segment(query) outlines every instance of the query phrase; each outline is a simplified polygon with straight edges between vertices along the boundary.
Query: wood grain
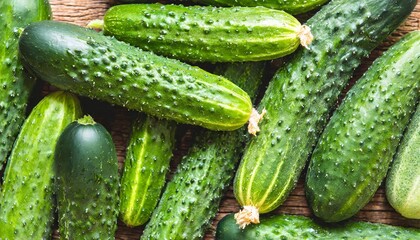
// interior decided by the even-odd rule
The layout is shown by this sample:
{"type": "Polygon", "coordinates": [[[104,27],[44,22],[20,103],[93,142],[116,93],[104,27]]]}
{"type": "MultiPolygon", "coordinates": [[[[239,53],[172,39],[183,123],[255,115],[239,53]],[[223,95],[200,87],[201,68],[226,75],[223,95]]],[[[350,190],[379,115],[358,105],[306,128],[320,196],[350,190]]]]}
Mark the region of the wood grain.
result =
{"type": "MultiPolygon", "coordinates": [[[[84,111],[90,114],[109,129],[117,146],[118,157],[121,168],[124,160],[125,150],[126,144],[130,129],[130,124],[133,113],[129,112],[123,108],[110,106],[104,103],[87,99],[83,99],[84,107],[84,111]]],[[[84,26],[91,20],[101,18],[109,7],[117,3],[112,0],[50,0],[52,7],[54,20],[73,23],[84,26]]],[[[402,226],[407,226],[420,228],[420,221],[405,219],[393,210],[386,200],[383,186],[381,186],[370,203],[361,210],[353,219],[356,220],[376,222],[402,226]]],[[[369,56],[357,70],[354,77],[355,80],[364,72],[374,59],[406,33],[411,31],[420,29],[420,3],[417,1],[417,6],[405,23],[398,28],[388,39],[369,56]]],[[[305,199],[303,187],[303,182],[304,176],[302,176],[295,189],[283,205],[273,212],[278,213],[296,214],[308,216],[312,216],[305,199]]],[[[220,205],[220,209],[205,237],[208,240],[213,239],[215,227],[217,223],[222,217],[228,213],[238,211],[239,207],[235,200],[231,188],[225,195],[220,205]]],[[[193,135],[193,128],[186,126],[182,126],[178,131],[177,136],[178,140],[177,147],[174,153],[175,157],[172,163],[170,177],[181,157],[185,154],[188,149],[191,138],[193,135]]],[[[142,227],[129,229],[120,222],[115,239],[138,239],[142,231],[142,227]]],[[[33,99],[38,99],[54,88],[44,84],[38,88],[40,94],[33,99]]],[[[58,239],[58,234],[56,230],[53,237],[58,239]]],[[[277,65],[273,61],[273,68],[277,65]]]]}

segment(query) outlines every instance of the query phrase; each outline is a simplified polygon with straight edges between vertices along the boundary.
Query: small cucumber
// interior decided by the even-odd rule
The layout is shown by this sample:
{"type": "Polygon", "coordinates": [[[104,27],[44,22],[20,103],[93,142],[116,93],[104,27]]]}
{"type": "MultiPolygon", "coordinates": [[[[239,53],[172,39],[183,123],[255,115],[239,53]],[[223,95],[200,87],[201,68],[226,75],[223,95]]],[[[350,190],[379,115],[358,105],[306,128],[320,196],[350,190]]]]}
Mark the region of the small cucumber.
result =
{"type": "Polygon", "coordinates": [[[260,224],[250,226],[245,229],[240,229],[236,223],[233,214],[228,214],[218,223],[216,231],[216,240],[244,240],[267,239],[285,239],[316,240],[318,239],[329,240],[364,239],[375,240],[389,240],[416,239],[420,238],[420,229],[399,227],[376,223],[362,222],[353,222],[343,223],[339,225],[322,225],[304,216],[292,215],[275,215],[262,219],[260,224]]]}
{"type": "Polygon", "coordinates": [[[191,62],[215,62],[254,61],[269,60],[290,54],[298,48],[299,44],[306,46],[310,44],[312,36],[308,27],[302,26],[298,20],[286,12],[262,7],[242,7],[220,8],[201,6],[164,5],[159,4],[128,4],[114,6],[107,11],[104,17],[104,34],[115,36],[118,39],[147,50],[166,56],[191,62]]]}
{"type": "Polygon", "coordinates": [[[308,203],[316,216],[327,222],[338,222],[349,218],[355,214],[369,202],[380,185],[386,174],[404,131],[415,109],[420,97],[420,31],[409,33],[377,59],[362,77],[349,91],[339,108],[335,111],[320,138],[311,158],[306,177],[305,193],[308,203]]]}
{"type": "Polygon", "coordinates": [[[237,215],[238,222],[243,228],[251,222],[258,223],[258,213],[267,213],[281,205],[295,185],[306,162],[327,122],[328,117],[337,102],[340,93],[348,83],[354,70],[360,63],[362,58],[366,56],[377,46],[395,29],[399,26],[415,7],[417,0],[361,0],[357,1],[347,0],[335,0],[327,4],[310,19],[307,23],[316,37],[309,50],[301,48],[286,65],[279,69],[271,81],[259,106],[259,110],[266,109],[266,115],[260,124],[261,132],[251,140],[247,147],[236,175],[234,183],[234,194],[240,205],[244,207],[243,211],[237,215]]]}
{"type": "MultiPolygon", "coordinates": [[[[234,170],[240,158],[246,136],[244,129],[231,132],[217,132],[201,129],[197,133],[189,152],[182,160],[172,180],[168,183],[159,203],[144,231],[141,239],[202,239],[206,230],[217,211],[222,195],[231,181],[234,170]]],[[[216,73],[221,74],[245,89],[252,96],[256,95],[258,87],[262,80],[265,63],[261,62],[243,63],[231,64],[216,67],[216,73]]]]}
{"type": "Polygon", "coordinates": [[[294,15],[304,13],[317,8],[329,1],[327,0],[268,0],[259,1],[255,0],[192,0],[193,2],[200,3],[208,4],[214,6],[243,6],[252,7],[261,6],[274,9],[283,10],[289,13],[294,15]]]}
{"type": "Polygon", "coordinates": [[[70,24],[51,21],[45,21],[29,25],[20,36],[19,46],[23,61],[27,67],[31,69],[42,79],[60,88],[93,98],[105,101],[132,109],[142,111],[160,118],[167,118],[183,123],[193,124],[214,130],[234,130],[244,125],[250,117],[252,112],[252,104],[247,93],[226,79],[207,72],[197,67],[193,67],[176,60],[164,58],[141,50],[91,30],[70,24]]]}
{"type": "Polygon", "coordinates": [[[0,88],[0,171],[7,158],[26,116],[25,114],[28,98],[35,82],[34,77],[23,71],[23,68],[18,57],[18,46],[19,28],[24,28],[32,22],[49,19],[51,16],[51,11],[50,6],[47,0],[1,0],[0,3],[0,88]]]}
{"type": "Polygon", "coordinates": [[[42,99],[35,107],[23,124],[22,129],[16,141],[7,164],[4,177],[4,184],[0,194],[0,239],[4,240],[23,239],[47,239],[51,238],[52,225],[54,221],[53,179],[54,175],[54,152],[57,141],[61,133],[67,125],[82,115],[78,99],[72,94],[59,91],[51,94],[42,99]]]}
{"type": "Polygon", "coordinates": [[[124,164],[124,169],[121,181],[120,198],[120,219],[127,225],[131,227],[142,225],[148,220],[157,204],[166,180],[166,174],[168,170],[173,148],[175,143],[175,135],[176,125],[173,121],[162,120],[146,115],[140,114],[133,124],[132,131],[128,147],[127,146],[126,157],[124,164]]]}
{"type": "Polygon", "coordinates": [[[117,227],[118,207],[119,198],[118,197],[119,186],[118,163],[115,147],[110,135],[107,131],[101,124],[97,123],[88,115],[69,124],[65,129],[59,138],[55,152],[56,188],[57,199],[58,221],[59,225],[60,239],[96,239],[100,240],[111,239],[115,239],[114,235],[117,227]]]}
{"type": "Polygon", "coordinates": [[[393,208],[403,216],[407,218],[420,219],[420,103],[407,129],[393,162],[390,170],[389,170],[386,182],[386,195],[389,202],[393,208]]]}

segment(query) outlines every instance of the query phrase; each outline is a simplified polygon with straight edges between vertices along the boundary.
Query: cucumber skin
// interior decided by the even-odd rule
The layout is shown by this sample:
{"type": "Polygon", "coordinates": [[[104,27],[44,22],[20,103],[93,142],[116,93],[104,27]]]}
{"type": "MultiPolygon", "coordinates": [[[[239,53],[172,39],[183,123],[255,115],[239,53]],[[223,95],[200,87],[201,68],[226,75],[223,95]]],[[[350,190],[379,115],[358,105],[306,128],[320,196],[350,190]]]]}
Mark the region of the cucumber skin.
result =
{"type": "Polygon", "coordinates": [[[251,225],[244,229],[240,229],[236,223],[233,214],[228,214],[219,222],[216,231],[216,240],[236,240],[269,239],[306,239],[304,240],[319,239],[333,240],[342,239],[361,239],[380,240],[403,239],[418,239],[420,236],[420,230],[412,228],[406,228],[376,223],[362,222],[353,222],[343,223],[339,225],[323,225],[319,224],[307,217],[295,215],[275,215],[262,219],[260,224],[256,225],[251,225]]]}
{"type": "Polygon", "coordinates": [[[139,47],[143,49],[152,51],[158,54],[190,62],[229,62],[258,61],[274,59],[291,53],[297,49],[300,43],[298,35],[302,24],[287,12],[260,7],[246,7],[218,8],[207,6],[193,6],[150,4],[127,4],[114,6],[107,11],[104,17],[104,30],[105,34],[114,36],[118,39],[139,47]]]}
{"type": "MultiPolygon", "coordinates": [[[[244,142],[248,137],[243,128],[233,132],[216,132],[200,129],[197,133],[189,152],[182,160],[172,180],[168,183],[159,203],[144,231],[141,239],[201,239],[217,212],[222,195],[231,181],[233,174],[241,155],[244,142]]],[[[255,96],[265,68],[265,62],[249,62],[247,63],[240,63],[220,65],[216,68],[215,72],[226,77],[245,89],[251,96],[255,96]]]]}
{"type": "Polygon", "coordinates": [[[18,30],[26,26],[32,22],[51,18],[51,11],[50,6],[47,0],[22,0],[18,1],[12,0],[0,0],[0,7],[0,86],[2,86],[0,90],[0,97],[1,101],[0,106],[0,168],[1,171],[3,164],[6,160],[12,148],[13,144],[26,117],[25,112],[29,95],[35,82],[34,77],[23,71],[23,68],[18,57],[18,39],[19,35],[18,30]]]}
{"type": "Polygon", "coordinates": [[[60,239],[114,239],[117,224],[119,197],[119,184],[118,163],[115,146],[110,135],[104,127],[100,124],[94,122],[90,117],[85,117],[69,124],[61,135],[57,143],[55,154],[55,170],[56,174],[55,187],[57,198],[58,221],[59,225],[60,239]]]}
{"type": "Polygon", "coordinates": [[[408,34],[377,59],[362,77],[349,91],[342,103],[334,113],[326,127],[312,155],[306,177],[305,193],[308,203],[316,216],[327,222],[336,222],[344,220],[354,215],[369,202],[385,177],[388,169],[404,131],[415,109],[420,97],[420,45],[420,31],[408,34]]]}
{"type": "Polygon", "coordinates": [[[173,148],[175,144],[175,135],[176,125],[174,121],[161,120],[147,115],[139,114],[138,118],[134,121],[128,147],[126,153],[126,158],[124,162],[124,169],[121,181],[120,198],[120,219],[127,225],[131,227],[136,226],[143,225],[150,217],[159,200],[160,195],[166,181],[166,174],[168,170],[173,148]]]}
{"type": "Polygon", "coordinates": [[[265,108],[267,112],[260,126],[261,130],[257,136],[252,138],[247,147],[234,180],[234,195],[241,206],[255,206],[262,214],[273,210],[282,204],[295,185],[301,172],[327,121],[329,113],[334,106],[340,93],[348,82],[355,68],[360,64],[362,57],[366,56],[408,16],[415,6],[416,1],[401,3],[393,1],[371,0],[358,1],[340,0],[333,0],[314,15],[307,23],[315,37],[309,50],[305,49],[298,50],[293,59],[276,73],[271,81],[259,106],[259,111],[265,108]]]}
{"type": "Polygon", "coordinates": [[[393,208],[403,216],[407,218],[420,219],[420,186],[418,185],[420,181],[420,105],[418,105],[415,113],[408,127],[394,159],[391,167],[386,178],[386,193],[387,199],[393,208]]]}
{"type": "Polygon", "coordinates": [[[274,9],[283,10],[289,13],[294,15],[304,13],[317,8],[321,6],[329,0],[308,0],[304,1],[300,0],[281,0],[283,1],[275,0],[264,0],[264,1],[246,0],[192,0],[193,2],[200,3],[208,4],[214,6],[241,6],[254,7],[261,6],[274,9]]]}
{"type": "Polygon", "coordinates": [[[131,109],[141,111],[162,118],[168,118],[183,123],[198,125],[214,130],[233,130],[239,128],[247,122],[252,111],[252,104],[248,95],[241,89],[226,79],[207,72],[197,67],[193,67],[176,60],[164,58],[144,51],[91,30],[70,24],[50,21],[45,21],[29,25],[20,36],[19,46],[26,67],[30,68],[42,79],[62,89],[68,90],[84,96],[105,101],[131,109]]]}
{"type": "Polygon", "coordinates": [[[81,115],[81,111],[80,104],[77,98],[72,94],[59,91],[51,94],[42,99],[35,107],[23,124],[22,129],[16,141],[5,169],[4,182],[0,197],[0,239],[47,239],[51,238],[52,226],[54,222],[54,210],[55,206],[53,196],[53,181],[54,173],[53,164],[54,160],[53,155],[56,143],[61,133],[65,127],[81,115]]]}

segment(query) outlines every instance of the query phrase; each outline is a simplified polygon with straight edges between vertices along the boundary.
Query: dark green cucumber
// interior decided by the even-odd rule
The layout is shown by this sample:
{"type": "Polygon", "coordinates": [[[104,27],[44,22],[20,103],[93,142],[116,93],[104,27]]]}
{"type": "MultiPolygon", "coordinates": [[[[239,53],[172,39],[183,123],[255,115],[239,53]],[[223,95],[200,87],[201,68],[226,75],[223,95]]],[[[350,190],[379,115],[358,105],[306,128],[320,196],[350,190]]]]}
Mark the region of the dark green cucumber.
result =
{"type": "Polygon", "coordinates": [[[59,230],[60,234],[60,239],[99,239],[97,240],[113,239],[117,225],[119,194],[119,185],[118,164],[115,146],[110,135],[107,131],[101,124],[94,122],[90,116],[86,116],[69,124],[59,138],[56,148],[55,155],[56,187],[59,230]]]}
{"type": "Polygon", "coordinates": [[[165,56],[192,62],[214,62],[257,61],[274,59],[291,53],[297,49],[300,43],[307,46],[312,39],[308,28],[301,25],[298,20],[286,12],[262,7],[244,7],[220,8],[201,6],[164,5],[159,4],[129,4],[114,6],[107,11],[104,17],[104,30],[105,34],[114,36],[118,39],[165,56]]]}
{"type": "Polygon", "coordinates": [[[319,7],[329,0],[265,0],[261,1],[251,0],[191,0],[194,2],[199,3],[203,3],[215,6],[245,6],[252,7],[261,6],[274,9],[283,10],[293,15],[307,12],[311,10],[315,9],[319,7]]]}
{"type": "Polygon", "coordinates": [[[22,66],[18,57],[18,46],[19,28],[27,27],[31,22],[44,20],[50,18],[50,6],[47,0],[1,0],[0,5],[0,92],[0,171],[11,150],[14,142],[21,126],[25,118],[25,112],[28,98],[34,84],[35,79],[24,71],[22,66]]]}
{"type": "Polygon", "coordinates": [[[420,103],[408,127],[394,159],[386,180],[386,193],[387,199],[393,208],[403,216],[407,218],[420,219],[420,157],[420,103]]]}
{"type": "MultiPolygon", "coordinates": [[[[201,239],[216,213],[223,193],[231,181],[234,170],[242,153],[243,145],[246,135],[244,129],[231,132],[213,132],[202,129],[198,133],[189,152],[182,160],[172,180],[168,183],[159,203],[150,221],[147,225],[141,239],[201,239]]],[[[261,62],[250,63],[230,64],[225,67],[219,66],[216,70],[217,74],[222,74],[244,88],[252,96],[256,94],[258,86],[261,82],[265,64],[261,62]]]]}
{"type": "Polygon", "coordinates": [[[310,240],[321,239],[325,240],[364,239],[375,240],[420,239],[420,229],[407,228],[376,223],[362,222],[350,222],[337,225],[322,225],[304,216],[292,215],[275,215],[262,219],[260,224],[250,226],[245,229],[240,229],[236,223],[233,214],[228,214],[218,223],[216,231],[216,240],[243,240],[266,239],[291,239],[310,240]]]}
{"type": "Polygon", "coordinates": [[[54,152],[57,141],[61,133],[67,125],[82,115],[78,99],[73,94],[62,92],[56,92],[47,96],[38,103],[25,121],[15,143],[6,167],[3,186],[0,196],[0,239],[47,239],[51,238],[52,225],[54,221],[53,179],[54,175],[54,152]]]}
{"type": "Polygon", "coordinates": [[[349,218],[355,214],[369,202],[385,177],[387,171],[404,131],[415,109],[420,97],[420,34],[418,33],[408,34],[374,62],[361,79],[352,87],[339,107],[334,113],[321,136],[311,158],[306,178],[305,190],[308,203],[316,216],[327,222],[338,222],[349,218]]]}
{"type": "Polygon", "coordinates": [[[354,70],[360,63],[362,58],[366,56],[408,16],[416,4],[415,0],[408,1],[398,0],[362,0],[358,1],[344,0],[333,0],[313,16],[307,23],[316,38],[309,49],[302,49],[298,51],[291,61],[279,70],[271,81],[259,106],[259,110],[266,109],[267,113],[260,125],[261,131],[248,145],[235,178],[234,191],[236,198],[245,211],[238,215],[238,222],[243,227],[250,222],[258,223],[258,213],[267,213],[281,205],[295,185],[301,172],[323,129],[340,93],[348,82],[354,70]]]}
{"type": "Polygon", "coordinates": [[[123,174],[121,179],[120,200],[120,219],[127,225],[132,227],[142,225],[148,220],[157,204],[166,179],[166,174],[168,170],[173,148],[175,143],[175,135],[176,125],[173,121],[160,120],[150,116],[141,114],[135,121],[133,125],[129,144],[127,148],[123,174]]]}
{"type": "Polygon", "coordinates": [[[252,112],[252,106],[249,96],[241,89],[226,79],[207,72],[197,67],[193,67],[176,60],[164,58],[141,50],[91,30],[70,24],[50,21],[46,21],[33,24],[26,28],[22,34],[19,42],[22,58],[27,66],[41,78],[60,88],[93,98],[99,99],[131,109],[142,111],[161,118],[168,118],[179,122],[198,125],[214,130],[233,130],[239,128],[247,122],[252,112]]]}

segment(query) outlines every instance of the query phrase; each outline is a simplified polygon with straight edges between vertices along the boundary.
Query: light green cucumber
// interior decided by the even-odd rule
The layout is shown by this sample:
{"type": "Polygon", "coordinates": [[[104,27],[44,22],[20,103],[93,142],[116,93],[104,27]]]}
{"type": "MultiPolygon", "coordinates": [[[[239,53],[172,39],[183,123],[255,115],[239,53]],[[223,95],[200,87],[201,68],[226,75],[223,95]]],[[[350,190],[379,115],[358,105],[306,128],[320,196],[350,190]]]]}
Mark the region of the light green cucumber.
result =
{"type": "Polygon", "coordinates": [[[176,126],[175,122],[155,118],[147,115],[139,114],[133,125],[129,143],[126,153],[120,191],[120,219],[127,225],[131,227],[142,225],[148,221],[153,211],[157,204],[166,180],[166,174],[168,170],[173,148],[175,143],[175,134],[176,126]]]}
{"type": "Polygon", "coordinates": [[[386,193],[387,199],[393,208],[403,216],[407,218],[420,219],[420,105],[418,105],[415,113],[408,127],[389,171],[386,182],[386,193]]]}
{"type": "MultiPolygon", "coordinates": [[[[159,203],[144,231],[141,239],[202,239],[206,230],[217,212],[221,198],[232,178],[235,169],[242,153],[244,143],[247,135],[243,129],[232,132],[217,132],[200,129],[197,133],[189,152],[182,160],[172,180],[168,183],[159,203]]],[[[262,79],[265,63],[260,62],[244,63],[230,64],[216,67],[216,73],[221,74],[245,89],[251,96],[255,96],[262,79]]]]}
{"type": "Polygon", "coordinates": [[[48,19],[51,17],[51,13],[50,6],[47,0],[1,0],[0,3],[0,171],[5,162],[26,116],[25,112],[29,95],[35,82],[34,77],[23,71],[18,54],[18,41],[20,29],[25,27],[32,22],[48,19]]]}
{"type": "Polygon", "coordinates": [[[305,192],[308,203],[316,216],[327,222],[338,222],[352,217],[369,202],[379,187],[386,174],[404,131],[416,107],[420,97],[420,31],[409,33],[378,58],[349,91],[342,103],[332,116],[321,137],[311,157],[306,178],[305,192]]]}
{"type": "Polygon", "coordinates": [[[399,26],[415,7],[417,1],[389,0],[333,0],[314,15],[306,24],[311,28],[315,38],[309,49],[300,49],[287,64],[279,69],[270,83],[259,106],[259,111],[266,109],[267,113],[260,124],[261,132],[250,141],[245,152],[235,178],[234,185],[234,194],[244,211],[237,215],[238,223],[243,227],[252,222],[257,224],[259,213],[268,213],[282,204],[296,184],[301,172],[319,137],[327,122],[328,118],[338,99],[340,92],[345,88],[355,69],[361,62],[362,58],[368,55],[377,46],[395,29],[399,26]]]}
{"type": "Polygon", "coordinates": [[[308,46],[313,38],[308,27],[302,26],[296,18],[286,12],[262,7],[244,7],[218,8],[206,6],[192,6],[152,4],[128,4],[114,6],[107,11],[104,17],[104,33],[143,49],[152,51],[158,54],[190,62],[216,62],[255,61],[268,60],[284,56],[295,51],[300,44],[308,46]]]}
{"type": "Polygon", "coordinates": [[[53,179],[55,175],[53,167],[55,146],[60,135],[65,127],[81,115],[81,109],[78,99],[72,94],[60,91],[52,93],[41,100],[31,112],[29,116],[25,121],[19,134],[7,163],[5,171],[3,187],[0,194],[0,239],[4,240],[23,239],[47,239],[51,238],[52,226],[54,222],[54,212],[55,206],[53,196],[53,179]]]}

